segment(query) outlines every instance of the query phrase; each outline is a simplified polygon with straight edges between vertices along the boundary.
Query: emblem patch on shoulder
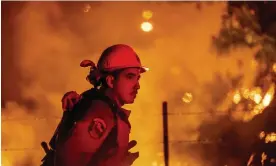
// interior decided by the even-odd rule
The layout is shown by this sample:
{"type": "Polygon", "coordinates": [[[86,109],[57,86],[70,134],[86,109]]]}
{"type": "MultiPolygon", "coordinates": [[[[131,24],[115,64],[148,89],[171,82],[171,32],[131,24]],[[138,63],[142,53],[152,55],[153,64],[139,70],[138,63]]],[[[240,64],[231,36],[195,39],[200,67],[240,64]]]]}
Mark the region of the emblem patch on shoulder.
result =
{"type": "Polygon", "coordinates": [[[88,131],[91,137],[95,139],[100,139],[103,135],[105,132],[107,127],[106,124],[103,119],[99,118],[94,118],[96,119],[93,119],[89,126],[88,131]]]}

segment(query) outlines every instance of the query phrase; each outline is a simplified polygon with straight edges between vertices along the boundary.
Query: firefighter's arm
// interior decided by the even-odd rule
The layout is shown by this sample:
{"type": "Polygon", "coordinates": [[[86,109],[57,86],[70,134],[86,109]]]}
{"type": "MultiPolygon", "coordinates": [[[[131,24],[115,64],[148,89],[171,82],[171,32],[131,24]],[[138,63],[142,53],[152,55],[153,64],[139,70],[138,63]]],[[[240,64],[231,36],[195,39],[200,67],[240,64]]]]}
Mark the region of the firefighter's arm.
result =
{"type": "Polygon", "coordinates": [[[87,165],[90,161],[90,160],[100,147],[105,139],[108,135],[112,129],[114,125],[114,116],[112,112],[110,107],[105,103],[102,101],[95,101],[89,109],[87,113],[83,119],[75,124],[72,135],[67,142],[68,147],[71,147],[71,150],[75,151],[75,154],[80,155],[82,156],[78,158],[79,162],[83,163],[80,165],[87,165]]]}

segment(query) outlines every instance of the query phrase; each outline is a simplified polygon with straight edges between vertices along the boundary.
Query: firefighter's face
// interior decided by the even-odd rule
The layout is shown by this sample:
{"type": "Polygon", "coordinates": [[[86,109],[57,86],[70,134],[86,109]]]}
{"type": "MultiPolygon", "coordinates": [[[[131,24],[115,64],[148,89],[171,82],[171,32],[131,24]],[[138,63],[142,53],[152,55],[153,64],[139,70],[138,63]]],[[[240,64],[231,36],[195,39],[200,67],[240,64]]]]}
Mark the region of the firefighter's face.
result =
{"type": "Polygon", "coordinates": [[[117,98],[121,104],[129,104],[133,103],[140,88],[139,80],[140,78],[140,69],[136,68],[128,68],[123,70],[122,70],[113,81],[113,91],[117,98]]]}

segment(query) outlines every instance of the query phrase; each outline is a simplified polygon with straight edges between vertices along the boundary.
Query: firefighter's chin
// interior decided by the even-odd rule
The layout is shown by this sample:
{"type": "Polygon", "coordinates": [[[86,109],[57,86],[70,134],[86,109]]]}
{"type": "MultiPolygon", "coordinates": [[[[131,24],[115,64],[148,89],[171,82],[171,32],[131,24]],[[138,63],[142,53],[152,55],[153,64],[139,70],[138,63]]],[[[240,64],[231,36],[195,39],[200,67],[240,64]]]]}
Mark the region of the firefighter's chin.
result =
{"type": "Polygon", "coordinates": [[[125,104],[130,104],[134,103],[135,98],[131,99],[130,99],[125,102],[125,104]]]}
{"type": "Polygon", "coordinates": [[[132,95],[128,96],[130,97],[125,101],[125,104],[130,104],[134,103],[136,96],[136,94],[132,95]]]}

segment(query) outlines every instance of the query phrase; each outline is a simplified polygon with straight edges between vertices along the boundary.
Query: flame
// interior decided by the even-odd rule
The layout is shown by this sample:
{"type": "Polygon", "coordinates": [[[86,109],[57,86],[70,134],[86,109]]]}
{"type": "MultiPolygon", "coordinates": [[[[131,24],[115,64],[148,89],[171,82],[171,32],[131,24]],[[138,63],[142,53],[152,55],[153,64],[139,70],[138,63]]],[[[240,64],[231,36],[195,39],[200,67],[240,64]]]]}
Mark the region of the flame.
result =
{"type": "Polygon", "coordinates": [[[257,105],[258,104],[261,102],[262,98],[261,94],[255,94],[253,99],[257,105]]]}
{"type": "Polygon", "coordinates": [[[263,159],[261,160],[262,166],[264,166],[264,162],[267,158],[267,156],[263,151],[261,158],[263,159]]]}
{"type": "Polygon", "coordinates": [[[252,89],[249,94],[249,98],[253,101],[258,104],[261,100],[261,95],[262,91],[260,87],[256,87],[252,89]]]}
{"type": "Polygon", "coordinates": [[[276,132],[266,133],[263,131],[261,133],[260,131],[259,137],[260,139],[264,139],[265,141],[265,143],[274,142],[276,141],[276,132]]]}
{"type": "Polygon", "coordinates": [[[250,94],[250,93],[249,89],[242,89],[242,96],[246,99],[248,99],[250,94]]]}
{"type": "Polygon", "coordinates": [[[276,133],[274,132],[267,134],[265,138],[265,142],[267,143],[271,142],[275,142],[276,140],[276,133]]]}
{"type": "Polygon", "coordinates": [[[261,92],[258,88],[254,90],[251,91],[250,94],[251,97],[256,104],[253,109],[249,113],[245,114],[244,119],[244,121],[248,121],[252,119],[255,116],[262,113],[265,108],[270,104],[273,98],[275,91],[275,84],[272,83],[266,93],[263,98],[261,96],[261,92]]]}
{"type": "Polygon", "coordinates": [[[239,92],[238,91],[234,94],[233,98],[233,102],[236,104],[238,104],[240,102],[241,98],[241,96],[239,92]]]}
{"type": "Polygon", "coordinates": [[[251,154],[251,155],[247,163],[247,166],[250,166],[253,161],[254,157],[255,157],[255,153],[251,154]]]}
{"type": "Polygon", "coordinates": [[[271,85],[264,97],[263,102],[262,100],[262,104],[266,107],[268,106],[273,98],[273,96],[275,92],[275,88],[274,84],[272,85],[271,85]]]}
{"type": "MultiPolygon", "coordinates": [[[[274,142],[276,141],[276,134],[275,132],[267,133],[263,132],[265,131],[261,131],[259,135],[259,137],[261,140],[264,139],[265,143],[274,142]]],[[[264,165],[265,160],[267,160],[267,156],[265,152],[262,152],[261,156],[261,160],[262,166],[264,165]]],[[[254,159],[255,155],[255,153],[252,153],[247,163],[247,166],[250,166],[252,163],[254,159]]],[[[270,162],[272,163],[276,162],[276,160],[272,158],[271,160],[270,158],[270,162]]]]}

